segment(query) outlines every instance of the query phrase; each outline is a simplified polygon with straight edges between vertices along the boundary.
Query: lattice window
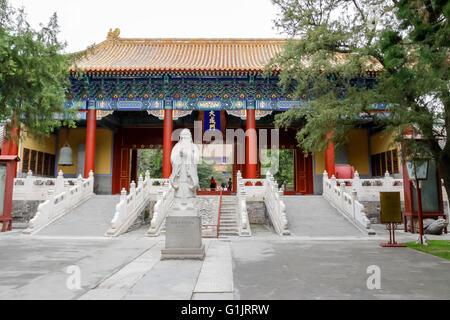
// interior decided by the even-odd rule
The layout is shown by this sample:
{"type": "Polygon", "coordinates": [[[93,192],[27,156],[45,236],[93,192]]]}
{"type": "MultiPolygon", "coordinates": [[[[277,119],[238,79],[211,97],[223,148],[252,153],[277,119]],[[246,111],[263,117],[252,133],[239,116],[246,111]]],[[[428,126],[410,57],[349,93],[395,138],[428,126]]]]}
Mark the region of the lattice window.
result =
{"type": "Polygon", "coordinates": [[[393,150],[392,152],[393,164],[393,171],[394,173],[398,173],[399,171],[399,162],[397,150],[393,150]]]}
{"type": "Polygon", "coordinates": [[[28,172],[29,168],[29,166],[30,150],[25,148],[23,149],[22,166],[22,172],[28,172]]]}
{"type": "Polygon", "coordinates": [[[392,151],[388,151],[386,154],[386,158],[387,170],[390,174],[391,173],[393,172],[392,168],[393,170],[392,153],[392,151]]]}
{"type": "Polygon", "coordinates": [[[27,173],[30,169],[34,175],[50,176],[54,176],[55,164],[55,157],[54,155],[25,148],[23,149],[22,166],[22,173],[27,173]]]}
{"type": "Polygon", "coordinates": [[[43,169],[44,153],[40,152],[38,152],[37,157],[36,170],[36,174],[41,175],[43,174],[43,169]]]}
{"type": "Polygon", "coordinates": [[[45,152],[44,157],[43,174],[49,176],[50,174],[50,161],[51,155],[45,152]]]}
{"type": "Polygon", "coordinates": [[[387,170],[390,174],[399,174],[399,167],[398,154],[397,150],[391,150],[389,151],[374,155],[373,154],[371,158],[372,162],[372,176],[383,176],[387,170]]]}
{"type": "Polygon", "coordinates": [[[37,155],[37,151],[33,150],[31,150],[30,161],[29,168],[34,174],[36,171],[36,167],[37,155]]]}

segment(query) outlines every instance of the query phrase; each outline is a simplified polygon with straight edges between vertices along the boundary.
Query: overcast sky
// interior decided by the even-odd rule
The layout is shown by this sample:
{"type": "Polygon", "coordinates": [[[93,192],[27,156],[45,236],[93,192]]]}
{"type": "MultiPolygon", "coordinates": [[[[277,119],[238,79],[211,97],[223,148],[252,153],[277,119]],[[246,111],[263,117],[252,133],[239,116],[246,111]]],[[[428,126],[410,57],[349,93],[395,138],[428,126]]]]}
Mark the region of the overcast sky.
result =
{"type": "Polygon", "coordinates": [[[61,29],[60,40],[66,40],[68,44],[66,51],[71,52],[82,50],[90,45],[104,41],[110,28],[121,28],[121,37],[166,38],[170,37],[177,38],[274,38],[283,37],[274,28],[273,22],[277,14],[277,9],[272,5],[271,0],[9,0],[15,7],[24,6],[28,15],[28,19],[32,25],[37,26],[41,23],[46,23],[53,12],[57,12],[61,29]]]}

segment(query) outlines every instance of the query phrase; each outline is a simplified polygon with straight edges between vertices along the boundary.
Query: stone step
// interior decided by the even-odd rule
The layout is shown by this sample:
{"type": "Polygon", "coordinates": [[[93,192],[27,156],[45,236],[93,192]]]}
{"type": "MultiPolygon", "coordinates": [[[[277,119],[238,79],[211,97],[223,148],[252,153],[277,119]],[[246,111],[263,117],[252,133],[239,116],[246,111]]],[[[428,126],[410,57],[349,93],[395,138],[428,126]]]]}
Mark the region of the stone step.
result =
{"type": "Polygon", "coordinates": [[[236,223],[232,224],[222,224],[221,222],[220,226],[221,230],[223,228],[227,229],[228,228],[237,228],[238,226],[236,223]]]}
{"type": "Polygon", "coordinates": [[[238,218],[234,215],[221,215],[221,220],[235,220],[238,218]]]}
{"type": "Polygon", "coordinates": [[[220,220],[223,221],[235,221],[237,220],[235,216],[227,216],[229,217],[225,216],[222,216],[220,220]]]}
{"type": "Polygon", "coordinates": [[[220,229],[220,233],[219,234],[220,236],[227,235],[237,236],[239,235],[239,231],[238,229],[230,230],[224,230],[220,229]]]}
{"type": "Polygon", "coordinates": [[[236,226],[225,226],[221,225],[220,227],[220,231],[234,231],[238,230],[238,227],[236,226]]]}
{"type": "Polygon", "coordinates": [[[238,201],[237,197],[233,196],[234,197],[223,197],[222,201],[220,223],[220,228],[219,237],[222,238],[232,237],[239,236],[239,231],[237,213],[236,215],[237,209],[237,201],[238,201]]]}
{"type": "Polygon", "coordinates": [[[219,220],[224,221],[233,221],[237,220],[236,216],[221,216],[221,219],[219,220]]]}
{"type": "Polygon", "coordinates": [[[238,227],[221,227],[220,230],[220,234],[224,233],[223,232],[227,233],[228,232],[234,232],[238,233],[238,227]]]}
{"type": "Polygon", "coordinates": [[[220,238],[230,236],[239,236],[239,232],[237,230],[236,232],[222,233],[221,231],[219,236],[220,238]]]}
{"type": "Polygon", "coordinates": [[[238,225],[237,222],[233,221],[225,221],[227,222],[221,221],[220,225],[223,226],[236,226],[238,225]]]}

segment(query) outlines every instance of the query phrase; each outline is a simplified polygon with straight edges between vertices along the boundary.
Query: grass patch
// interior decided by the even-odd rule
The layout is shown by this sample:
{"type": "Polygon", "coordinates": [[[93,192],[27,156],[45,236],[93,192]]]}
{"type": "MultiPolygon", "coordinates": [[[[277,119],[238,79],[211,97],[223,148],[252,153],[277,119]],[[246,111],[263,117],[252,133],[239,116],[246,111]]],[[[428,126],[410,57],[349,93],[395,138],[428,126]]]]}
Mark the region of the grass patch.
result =
{"type": "Polygon", "coordinates": [[[432,255],[440,257],[445,259],[450,260],[450,241],[448,240],[429,240],[428,242],[428,246],[419,244],[417,244],[414,242],[409,242],[405,245],[409,248],[424,252],[432,255]]]}

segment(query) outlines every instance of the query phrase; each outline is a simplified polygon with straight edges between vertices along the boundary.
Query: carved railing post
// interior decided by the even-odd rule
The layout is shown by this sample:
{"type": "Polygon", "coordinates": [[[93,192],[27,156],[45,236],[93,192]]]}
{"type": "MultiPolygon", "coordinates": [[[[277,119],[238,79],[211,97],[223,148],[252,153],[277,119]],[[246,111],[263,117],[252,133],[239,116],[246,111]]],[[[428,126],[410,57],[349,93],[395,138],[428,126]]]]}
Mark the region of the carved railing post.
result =
{"type": "Polygon", "coordinates": [[[120,202],[121,201],[126,201],[127,197],[127,192],[125,188],[123,188],[121,192],[120,202]]]}
{"type": "Polygon", "coordinates": [[[63,174],[62,170],[60,170],[56,179],[55,186],[55,190],[57,195],[58,194],[64,192],[64,174],[63,174]]]}
{"type": "Polygon", "coordinates": [[[387,170],[384,177],[383,186],[386,191],[394,191],[394,179],[387,170]]]}
{"type": "Polygon", "coordinates": [[[354,190],[353,188],[352,193],[352,210],[354,220],[356,217],[356,209],[355,205],[358,197],[358,194],[355,188],[354,190]]]}
{"type": "Polygon", "coordinates": [[[355,174],[352,182],[352,186],[356,191],[360,191],[362,187],[360,176],[358,172],[359,171],[355,171],[355,174]]]}
{"type": "Polygon", "coordinates": [[[345,189],[346,184],[345,183],[341,183],[339,186],[340,192],[340,204],[341,208],[345,210],[345,199],[344,195],[345,189]]]}
{"type": "Polygon", "coordinates": [[[29,170],[27,174],[26,178],[24,182],[24,186],[25,192],[31,193],[33,190],[34,179],[33,178],[33,174],[31,170],[29,170]]]}

